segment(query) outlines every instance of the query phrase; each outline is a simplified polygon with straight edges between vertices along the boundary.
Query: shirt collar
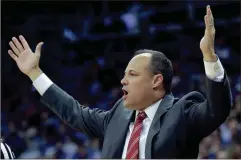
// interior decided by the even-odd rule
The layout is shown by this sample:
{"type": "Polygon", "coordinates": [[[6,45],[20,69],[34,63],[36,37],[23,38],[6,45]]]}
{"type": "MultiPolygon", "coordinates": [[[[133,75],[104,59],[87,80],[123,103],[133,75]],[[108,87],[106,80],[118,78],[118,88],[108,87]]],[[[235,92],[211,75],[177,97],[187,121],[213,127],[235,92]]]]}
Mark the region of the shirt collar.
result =
{"type": "MultiPolygon", "coordinates": [[[[144,110],[148,118],[152,121],[154,118],[156,112],[159,106],[162,99],[160,99],[160,100],[153,104],[148,107],[144,110]]],[[[140,111],[136,111],[136,115],[135,118],[136,118],[139,112],[140,111]]]]}

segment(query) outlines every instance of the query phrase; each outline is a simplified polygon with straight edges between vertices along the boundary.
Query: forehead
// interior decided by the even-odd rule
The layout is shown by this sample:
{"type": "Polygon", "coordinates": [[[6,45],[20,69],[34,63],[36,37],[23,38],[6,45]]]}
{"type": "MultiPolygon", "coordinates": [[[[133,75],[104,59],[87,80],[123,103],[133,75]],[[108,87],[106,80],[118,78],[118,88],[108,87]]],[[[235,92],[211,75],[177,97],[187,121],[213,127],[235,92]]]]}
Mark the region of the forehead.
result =
{"type": "Polygon", "coordinates": [[[137,71],[143,71],[147,69],[149,65],[151,57],[151,54],[149,53],[142,53],[144,54],[140,54],[132,58],[128,64],[127,69],[126,67],[126,71],[132,70],[137,71]]]}

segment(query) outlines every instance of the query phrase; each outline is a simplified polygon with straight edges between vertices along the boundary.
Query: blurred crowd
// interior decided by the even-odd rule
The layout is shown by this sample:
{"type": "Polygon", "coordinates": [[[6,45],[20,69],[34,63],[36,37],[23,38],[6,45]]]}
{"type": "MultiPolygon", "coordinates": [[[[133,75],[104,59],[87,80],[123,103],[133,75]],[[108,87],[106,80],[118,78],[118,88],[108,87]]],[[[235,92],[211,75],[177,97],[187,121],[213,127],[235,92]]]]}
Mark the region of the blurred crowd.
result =
{"type": "MultiPolygon", "coordinates": [[[[13,35],[21,34],[26,35],[31,47],[35,49],[35,44],[41,39],[45,42],[40,63],[41,69],[60,87],[72,96],[82,104],[91,108],[100,108],[104,110],[109,110],[122,95],[122,93],[120,81],[123,75],[125,67],[133,54],[134,49],[143,47],[154,49],[159,45],[163,45],[165,50],[159,49],[172,60],[174,69],[174,75],[172,83],[172,91],[175,97],[180,97],[193,90],[201,92],[205,97],[205,74],[204,67],[199,47],[199,42],[204,29],[199,30],[197,35],[190,27],[186,31],[179,33],[174,33],[180,37],[178,46],[168,45],[163,43],[166,32],[162,32],[160,36],[157,32],[157,37],[161,37],[155,45],[153,41],[156,37],[147,40],[145,35],[135,39],[131,37],[124,39],[114,38],[95,42],[71,41],[70,39],[74,37],[66,28],[63,33],[58,31],[59,27],[48,28],[48,24],[56,24],[46,15],[46,21],[40,20],[46,26],[38,25],[36,18],[31,18],[21,27],[10,27],[2,26],[5,30],[2,40],[3,47],[2,52],[3,64],[1,82],[2,87],[1,102],[1,137],[13,150],[17,158],[52,158],[59,159],[70,158],[68,159],[100,158],[102,142],[95,138],[89,137],[83,133],[72,129],[63,122],[45,106],[40,103],[40,96],[33,86],[31,81],[17,69],[17,67],[7,54],[8,42],[13,35]],[[194,46],[194,40],[187,36],[184,36],[185,32],[193,37],[197,36],[197,41],[194,46]],[[144,39],[144,43],[139,39],[144,39]],[[37,30],[41,27],[41,31],[37,30]]],[[[239,43],[231,36],[237,36],[240,29],[230,29],[230,32],[217,28],[219,35],[229,34],[229,38],[225,36],[216,38],[216,52],[228,74],[231,86],[232,94],[234,102],[232,110],[226,122],[224,123],[208,137],[204,138],[200,144],[199,154],[198,158],[208,158],[212,159],[219,158],[241,158],[241,76],[237,67],[240,63],[239,43]]],[[[169,41],[175,41],[171,39],[168,34],[169,41]]],[[[125,17],[130,19],[131,16],[123,16],[125,17]]],[[[235,25],[229,25],[230,28],[235,25]]]]}

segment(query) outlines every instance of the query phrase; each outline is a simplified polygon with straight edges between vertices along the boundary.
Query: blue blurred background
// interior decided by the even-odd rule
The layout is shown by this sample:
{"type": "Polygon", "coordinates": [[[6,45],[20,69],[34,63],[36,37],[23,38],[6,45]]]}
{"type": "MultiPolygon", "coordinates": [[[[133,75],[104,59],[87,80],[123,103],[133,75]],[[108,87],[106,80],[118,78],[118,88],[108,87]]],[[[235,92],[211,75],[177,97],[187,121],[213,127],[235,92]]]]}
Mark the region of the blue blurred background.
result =
{"type": "MultiPolygon", "coordinates": [[[[40,96],[33,87],[31,81],[19,71],[15,63],[9,56],[7,52],[9,48],[8,43],[13,36],[24,35],[33,50],[38,42],[43,41],[44,45],[40,65],[43,71],[58,85],[81,103],[92,108],[97,107],[108,111],[122,95],[120,82],[125,68],[135,50],[146,48],[162,51],[172,60],[174,68],[173,86],[172,91],[175,96],[180,97],[193,89],[205,94],[205,86],[204,81],[205,75],[202,55],[199,47],[199,43],[204,33],[204,25],[203,20],[205,13],[206,2],[186,0],[182,2],[166,1],[155,2],[145,1],[140,2],[134,1],[120,2],[116,1],[74,2],[66,1],[54,2],[12,2],[2,1],[2,45],[1,108],[1,136],[12,148],[17,158],[100,158],[101,144],[97,139],[91,139],[86,135],[72,129],[65,124],[39,101],[40,96]]],[[[216,36],[215,46],[216,52],[228,74],[232,89],[232,93],[235,103],[229,118],[222,126],[201,142],[200,147],[199,158],[241,158],[241,114],[240,91],[241,87],[240,66],[240,1],[226,1],[218,2],[213,0],[210,4],[215,18],[216,36]]]]}

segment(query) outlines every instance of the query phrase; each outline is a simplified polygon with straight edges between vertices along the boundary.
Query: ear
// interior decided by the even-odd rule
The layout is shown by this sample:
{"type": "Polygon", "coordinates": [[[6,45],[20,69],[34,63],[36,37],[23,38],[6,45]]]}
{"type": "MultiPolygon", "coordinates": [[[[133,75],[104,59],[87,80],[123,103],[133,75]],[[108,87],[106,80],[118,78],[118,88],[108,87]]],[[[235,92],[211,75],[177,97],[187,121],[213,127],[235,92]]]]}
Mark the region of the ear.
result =
{"type": "Polygon", "coordinates": [[[158,75],[154,75],[153,80],[153,88],[156,88],[160,86],[163,82],[163,78],[162,74],[156,74],[158,75]]]}

